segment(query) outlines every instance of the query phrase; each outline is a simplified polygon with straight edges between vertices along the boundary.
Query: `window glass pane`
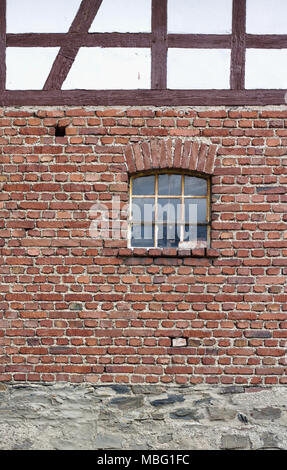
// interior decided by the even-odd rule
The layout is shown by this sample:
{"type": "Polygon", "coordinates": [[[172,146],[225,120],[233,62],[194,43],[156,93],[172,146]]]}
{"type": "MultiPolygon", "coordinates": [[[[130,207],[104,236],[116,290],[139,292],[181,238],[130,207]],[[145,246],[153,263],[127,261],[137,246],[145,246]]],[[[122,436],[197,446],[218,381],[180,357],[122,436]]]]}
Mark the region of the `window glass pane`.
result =
{"type": "Polygon", "coordinates": [[[247,49],[246,54],[246,66],[245,87],[248,89],[267,88],[272,89],[276,88],[281,89],[287,89],[287,49],[274,50],[272,49],[247,49]]]}
{"type": "Polygon", "coordinates": [[[81,47],[78,53],[70,71],[63,85],[62,89],[126,89],[150,88],[150,82],[151,56],[150,49],[146,48],[119,48],[81,47]]]}
{"type": "Polygon", "coordinates": [[[155,210],[155,202],[154,198],[133,198],[132,207],[132,219],[133,221],[146,222],[151,222],[154,220],[155,210]]]}
{"type": "Polygon", "coordinates": [[[158,177],[158,194],[161,195],[180,195],[181,193],[181,182],[182,178],[181,175],[173,174],[160,174],[158,177]]]}
{"type": "Polygon", "coordinates": [[[12,90],[41,90],[43,87],[51,69],[58,52],[60,48],[31,48],[27,47],[13,48],[9,47],[6,51],[6,59],[7,71],[6,88],[12,90]]]}
{"type": "Polygon", "coordinates": [[[167,78],[168,88],[177,89],[226,89],[230,88],[230,50],[224,49],[191,49],[171,48],[168,50],[167,73],[167,78]]]}
{"type": "Polygon", "coordinates": [[[154,226],[148,225],[132,225],[131,230],[131,246],[136,247],[154,247],[154,226]]]}
{"type": "Polygon", "coordinates": [[[169,223],[171,222],[180,221],[181,219],[181,199],[179,198],[172,199],[170,198],[159,198],[158,201],[158,208],[157,221],[165,222],[169,223]]]}
{"type": "Polygon", "coordinates": [[[168,0],[168,33],[202,33],[209,34],[213,33],[220,34],[226,34],[231,33],[232,23],[232,0],[168,0]]]}
{"type": "Polygon", "coordinates": [[[197,242],[203,241],[207,241],[207,227],[206,225],[198,226],[192,226],[186,225],[184,231],[184,240],[185,242],[190,241],[199,241],[197,242]]]}
{"type": "Polygon", "coordinates": [[[158,228],[158,247],[177,247],[179,243],[180,239],[180,226],[178,225],[168,224],[170,225],[159,225],[158,228]]]}
{"type": "Polygon", "coordinates": [[[31,32],[40,33],[59,33],[68,31],[78,10],[82,0],[7,0],[7,33],[27,33],[31,32]]]}
{"type": "Polygon", "coordinates": [[[203,226],[198,226],[197,229],[197,239],[200,241],[207,241],[207,226],[205,225],[203,226]]]}
{"type": "Polygon", "coordinates": [[[135,178],[132,181],[132,191],[133,195],[154,195],[155,193],[155,176],[151,175],[153,176],[146,176],[135,178]]]}
{"type": "Polygon", "coordinates": [[[207,199],[204,198],[200,199],[193,198],[191,199],[185,199],[185,222],[187,222],[191,224],[201,223],[205,223],[207,220],[207,199]]]}
{"type": "Polygon", "coordinates": [[[89,32],[151,32],[151,0],[103,0],[102,4],[93,22],[89,32]]]}
{"type": "Polygon", "coordinates": [[[247,14],[246,25],[247,33],[256,34],[287,34],[287,25],[286,21],[287,13],[287,4],[286,0],[247,0],[247,14]]]}
{"type": "Polygon", "coordinates": [[[207,195],[207,180],[201,178],[188,176],[184,176],[184,195],[201,196],[203,196],[207,195]]]}
{"type": "Polygon", "coordinates": [[[184,242],[197,241],[197,237],[198,227],[195,225],[185,225],[184,227],[184,231],[183,238],[184,242]]]}

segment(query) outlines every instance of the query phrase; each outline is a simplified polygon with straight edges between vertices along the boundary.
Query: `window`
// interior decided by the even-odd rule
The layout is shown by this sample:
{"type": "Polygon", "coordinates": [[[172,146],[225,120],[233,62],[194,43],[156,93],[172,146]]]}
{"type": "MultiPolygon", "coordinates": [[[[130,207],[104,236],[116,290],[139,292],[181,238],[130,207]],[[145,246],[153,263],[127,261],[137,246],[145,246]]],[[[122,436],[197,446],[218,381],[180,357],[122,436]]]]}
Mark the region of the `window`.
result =
{"type": "Polygon", "coordinates": [[[210,180],[206,177],[167,171],[131,177],[130,184],[129,240],[130,247],[180,248],[192,249],[196,247],[209,247],[210,231],[210,180]]]}

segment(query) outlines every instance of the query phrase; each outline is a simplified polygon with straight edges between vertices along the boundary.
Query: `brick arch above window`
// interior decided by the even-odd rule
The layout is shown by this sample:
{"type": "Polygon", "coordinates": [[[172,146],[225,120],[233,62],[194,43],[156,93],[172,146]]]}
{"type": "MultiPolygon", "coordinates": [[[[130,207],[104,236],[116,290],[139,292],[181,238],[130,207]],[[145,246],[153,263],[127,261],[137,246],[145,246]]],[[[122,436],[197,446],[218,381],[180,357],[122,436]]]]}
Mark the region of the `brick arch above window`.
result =
{"type": "Polygon", "coordinates": [[[210,175],[213,174],[214,165],[217,151],[217,146],[214,144],[203,142],[196,140],[172,139],[153,139],[149,141],[143,141],[127,145],[124,152],[127,168],[129,174],[150,170],[167,169],[179,169],[188,170],[210,175]]]}

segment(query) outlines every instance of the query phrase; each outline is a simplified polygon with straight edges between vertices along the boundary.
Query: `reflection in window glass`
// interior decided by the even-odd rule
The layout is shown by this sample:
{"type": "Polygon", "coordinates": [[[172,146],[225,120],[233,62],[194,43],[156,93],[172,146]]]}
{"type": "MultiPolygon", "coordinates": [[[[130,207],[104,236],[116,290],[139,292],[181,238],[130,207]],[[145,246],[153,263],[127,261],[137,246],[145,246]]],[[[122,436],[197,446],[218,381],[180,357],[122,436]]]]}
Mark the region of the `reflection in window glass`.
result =
{"type": "Polygon", "coordinates": [[[287,34],[287,27],[286,23],[287,11],[287,4],[286,0],[247,0],[246,13],[247,13],[246,26],[247,33],[254,34],[287,34]]]}
{"type": "Polygon", "coordinates": [[[12,90],[40,90],[42,89],[49,74],[50,70],[60,48],[32,48],[26,47],[24,48],[10,47],[6,49],[6,63],[7,69],[6,88],[12,90]]]}
{"type": "Polygon", "coordinates": [[[204,226],[198,226],[197,229],[197,236],[198,240],[199,240],[202,241],[200,240],[206,241],[207,239],[207,227],[206,225],[204,226]]]}
{"type": "Polygon", "coordinates": [[[187,196],[203,196],[207,194],[207,180],[202,178],[194,177],[185,175],[184,178],[184,194],[187,196]]]}
{"type": "Polygon", "coordinates": [[[160,172],[149,176],[135,177],[131,179],[131,209],[129,222],[131,229],[130,246],[135,247],[173,247],[192,248],[196,246],[207,247],[209,230],[209,213],[208,208],[209,196],[208,181],[203,178],[181,174],[160,172]],[[165,197],[168,192],[170,197],[165,197]],[[147,232],[143,231],[147,226],[147,232]]]}
{"type": "Polygon", "coordinates": [[[70,71],[61,89],[136,89],[140,88],[143,89],[150,88],[150,82],[151,56],[150,49],[146,48],[121,48],[81,47],[78,53],[70,71]]]}
{"type": "Polygon", "coordinates": [[[198,199],[194,198],[188,199],[186,197],[185,202],[185,221],[186,221],[192,224],[193,223],[197,224],[198,223],[205,223],[207,219],[207,200],[206,198],[198,199]]]}
{"type": "Polygon", "coordinates": [[[177,89],[226,89],[230,88],[230,50],[226,49],[191,49],[171,48],[168,50],[167,73],[167,78],[168,88],[177,89]]]}
{"type": "Polygon", "coordinates": [[[169,248],[178,247],[178,245],[180,241],[180,226],[178,225],[168,224],[170,225],[159,225],[158,228],[158,247],[165,247],[169,248]]]}
{"type": "Polygon", "coordinates": [[[133,195],[154,195],[155,193],[155,176],[153,175],[151,176],[145,176],[133,179],[133,195]]]}
{"type": "Polygon", "coordinates": [[[112,0],[103,0],[100,8],[93,22],[89,32],[151,32],[151,0],[122,0],[118,1],[112,0]]]}
{"type": "Polygon", "coordinates": [[[231,33],[232,25],[232,0],[177,0],[168,0],[168,33],[182,33],[221,34],[227,34],[231,33]]]}
{"type": "Polygon", "coordinates": [[[81,3],[81,0],[7,0],[7,33],[60,33],[68,32],[81,3]]]}
{"type": "Polygon", "coordinates": [[[179,198],[167,199],[169,198],[162,198],[158,199],[158,207],[157,220],[169,223],[177,221],[180,221],[181,217],[181,199],[179,198]]]}
{"type": "Polygon", "coordinates": [[[133,198],[132,209],[132,220],[135,221],[140,222],[144,220],[146,222],[150,222],[154,221],[155,207],[155,199],[153,198],[133,198]]]}
{"type": "Polygon", "coordinates": [[[207,226],[205,225],[192,226],[186,225],[184,231],[184,241],[187,242],[191,241],[206,242],[207,240],[207,226]]]}
{"type": "Polygon", "coordinates": [[[160,174],[158,177],[158,194],[161,195],[180,195],[181,193],[181,175],[171,174],[160,174]]]}
{"type": "Polygon", "coordinates": [[[133,224],[131,228],[131,246],[138,247],[153,247],[154,245],[154,226],[146,224],[144,225],[135,225],[133,224]]]}

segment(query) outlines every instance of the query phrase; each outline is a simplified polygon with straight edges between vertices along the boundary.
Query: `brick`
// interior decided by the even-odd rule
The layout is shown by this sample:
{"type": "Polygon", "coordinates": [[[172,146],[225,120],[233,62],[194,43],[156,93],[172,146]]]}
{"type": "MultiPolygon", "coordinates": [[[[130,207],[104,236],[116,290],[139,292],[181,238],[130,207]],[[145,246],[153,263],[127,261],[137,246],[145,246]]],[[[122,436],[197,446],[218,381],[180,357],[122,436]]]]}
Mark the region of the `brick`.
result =
{"type": "Polygon", "coordinates": [[[133,156],[132,146],[130,145],[126,147],[125,154],[127,165],[128,170],[131,174],[132,173],[136,172],[136,167],[133,156]]]}
{"type": "Polygon", "coordinates": [[[193,142],[192,145],[190,161],[189,165],[189,169],[191,170],[195,170],[197,167],[198,156],[200,145],[198,142],[193,142]]]}
{"type": "Polygon", "coordinates": [[[201,172],[204,170],[207,157],[208,147],[206,144],[201,144],[198,156],[197,168],[196,166],[197,171],[201,172]]]}
{"type": "Polygon", "coordinates": [[[191,150],[192,142],[188,141],[185,141],[184,143],[182,155],[180,164],[181,168],[187,169],[189,168],[190,154],[191,150]]]}
{"type": "Polygon", "coordinates": [[[194,108],[150,107],[138,108],[72,107],[28,110],[5,108],[0,117],[2,155],[0,165],[0,298],[0,341],[10,361],[0,368],[0,381],[28,382],[55,381],[113,383],[237,384],[245,387],[284,383],[287,312],[287,296],[284,291],[287,271],[286,210],[287,206],[286,111],[278,108],[194,108]],[[172,167],[205,174],[211,177],[212,219],[210,247],[182,250],[171,248],[128,248],[125,231],[127,226],[126,214],[111,214],[118,226],[123,225],[123,233],[113,238],[93,238],[89,236],[91,206],[99,201],[111,207],[113,195],[119,196],[121,208],[128,204],[129,174],[172,167]],[[54,126],[61,124],[67,126],[65,138],[54,138],[54,126]]]}
{"type": "Polygon", "coordinates": [[[182,141],[179,139],[178,139],[175,141],[174,152],[173,167],[176,168],[180,168],[181,157],[182,153],[182,141]]]}
{"type": "Polygon", "coordinates": [[[159,168],[160,154],[160,144],[157,140],[153,139],[151,141],[151,152],[152,164],[152,168],[159,168]]]}
{"type": "Polygon", "coordinates": [[[151,169],[151,153],[150,144],[147,142],[143,142],[141,146],[144,169],[147,170],[151,169]]]}

